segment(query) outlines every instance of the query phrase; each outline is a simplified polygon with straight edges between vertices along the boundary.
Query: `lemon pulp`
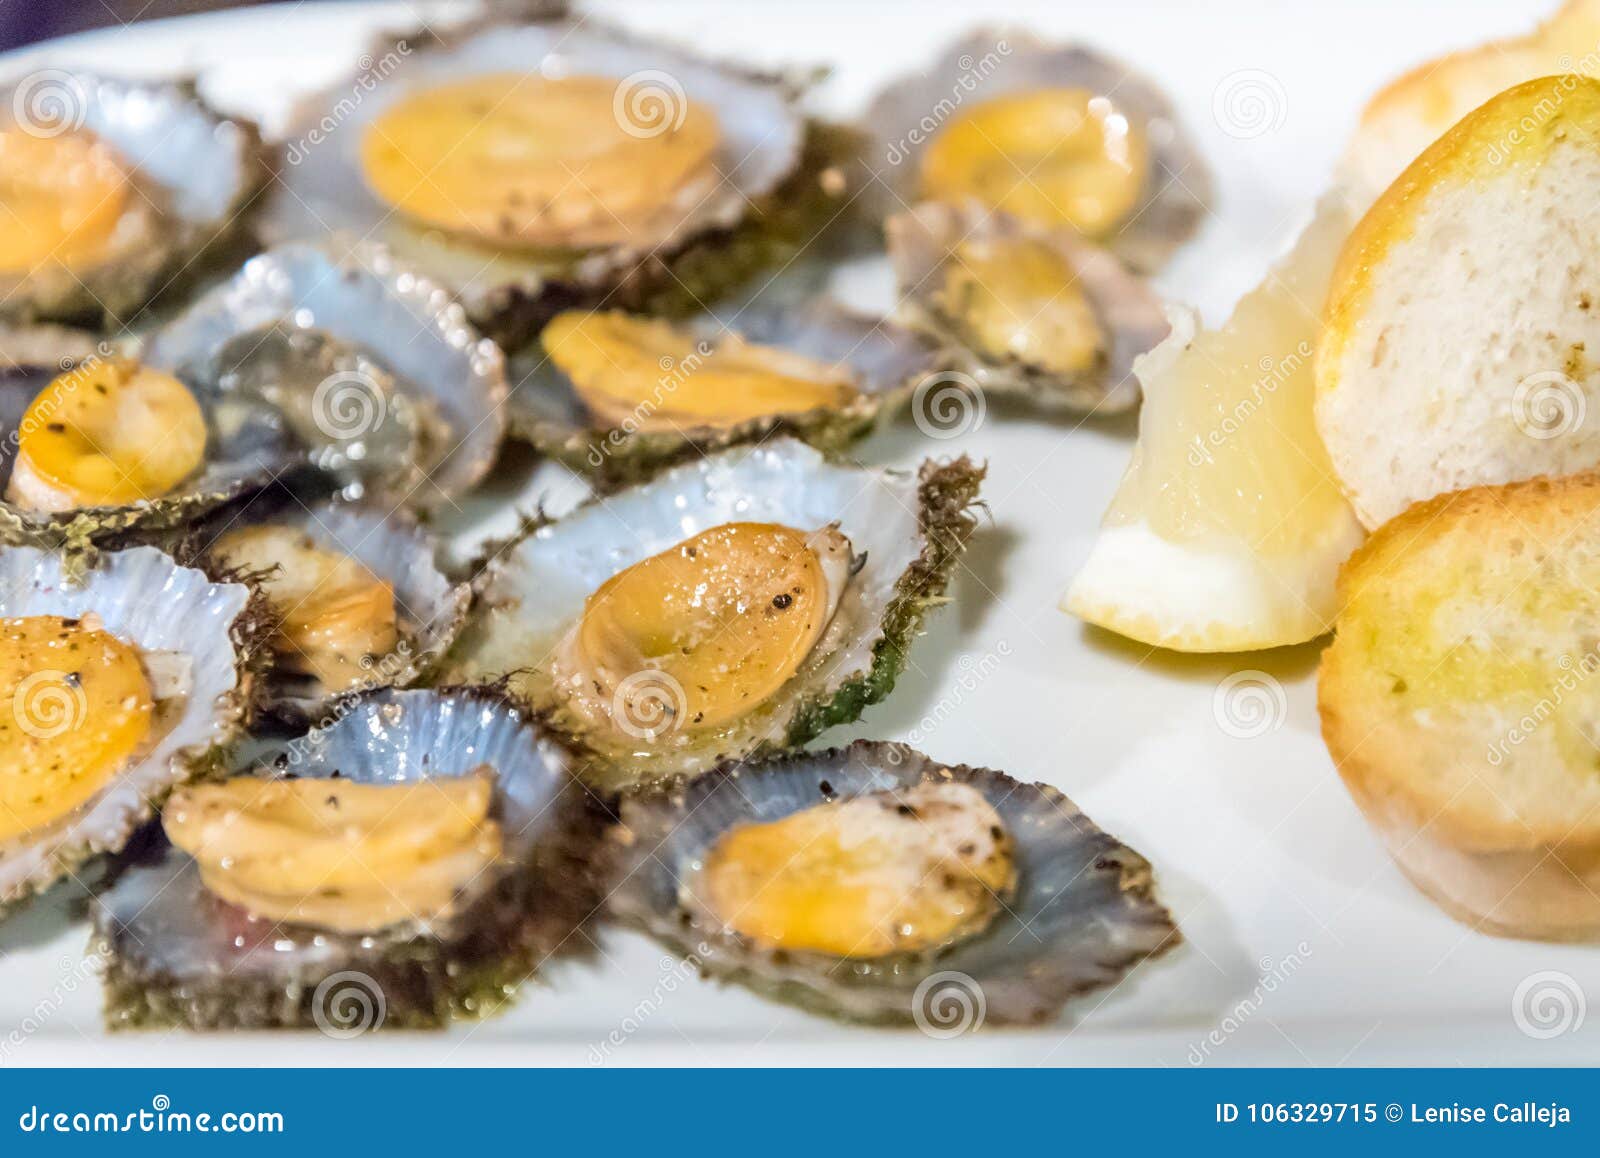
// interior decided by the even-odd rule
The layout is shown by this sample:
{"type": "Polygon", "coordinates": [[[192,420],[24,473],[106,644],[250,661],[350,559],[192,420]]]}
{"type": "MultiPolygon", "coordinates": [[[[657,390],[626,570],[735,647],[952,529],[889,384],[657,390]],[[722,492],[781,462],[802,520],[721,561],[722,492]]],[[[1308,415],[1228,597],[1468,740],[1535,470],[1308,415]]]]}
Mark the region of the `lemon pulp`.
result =
{"type": "Polygon", "coordinates": [[[1314,423],[1314,357],[1322,300],[1349,223],[1341,212],[1319,214],[1292,255],[1265,283],[1242,298],[1223,329],[1199,333],[1166,373],[1144,382],[1146,402],[1136,455],[1107,515],[1110,524],[1142,519],[1161,536],[1173,541],[1225,537],[1267,555],[1297,552],[1347,505],[1314,423]]]}
{"type": "Polygon", "coordinates": [[[1314,367],[1321,301],[1351,218],[1342,202],[1326,200],[1287,258],[1239,304],[1221,329],[1197,332],[1187,316],[1176,316],[1173,335],[1134,365],[1145,392],[1138,443],[1087,561],[1067,593],[1063,607],[1085,620],[1146,643],[1190,651],[1248,650],[1301,642],[1328,631],[1337,612],[1337,571],[1363,533],[1338,484],[1314,423],[1314,367]]]}

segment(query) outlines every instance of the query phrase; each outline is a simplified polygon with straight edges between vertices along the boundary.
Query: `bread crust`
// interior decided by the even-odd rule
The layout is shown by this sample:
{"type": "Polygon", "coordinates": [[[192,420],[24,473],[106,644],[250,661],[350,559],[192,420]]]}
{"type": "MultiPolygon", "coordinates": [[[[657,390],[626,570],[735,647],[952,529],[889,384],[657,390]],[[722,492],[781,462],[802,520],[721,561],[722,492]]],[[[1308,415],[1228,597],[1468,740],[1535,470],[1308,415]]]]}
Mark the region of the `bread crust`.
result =
{"type": "Polygon", "coordinates": [[[1600,66],[1595,33],[1600,27],[1600,0],[1568,0],[1531,31],[1455,51],[1413,67],[1385,85],[1366,105],[1340,165],[1342,177],[1359,194],[1374,196],[1390,183],[1404,165],[1462,117],[1504,89],[1528,78],[1568,70],[1594,75],[1600,66]]]}
{"type": "MultiPolygon", "coordinates": [[[[1550,276],[1537,262],[1515,267],[1500,260],[1479,280],[1470,260],[1493,261],[1502,233],[1525,226],[1529,252],[1550,253],[1553,212],[1529,191],[1540,173],[1551,172],[1538,197],[1571,199],[1560,175],[1589,174],[1600,161],[1600,81],[1572,72],[1519,83],[1476,109],[1426,149],[1375,202],[1347,238],[1331,279],[1315,356],[1315,421],[1342,488],[1364,525],[1373,529],[1417,499],[1465,486],[1600,466],[1600,442],[1581,425],[1549,435],[1511,427],[1539,414],[1527,408],[1547,377],[1564,406],[1569,396],[1598,388],[1584,348],[1595,344],[1595,320],[1584,294],[1552,301],[1550,276]],[[1451,363],[1430,381],[1416,364],[1439,319],[1467,317],[1479,324],[1452,329],[1451,363]],[[1499,276],[1506,296],[1526,307],[1518,314],[1500,297],[1484,302],[1479,289],[1499,276]],[[1457,278],[1434,276],[1433,254],[1447,249],[1457,278]],[[1425,422],[1433,419],[1402,446],[1392,434],[1400,425],[1425,422]],[[1480,209],[1485,205],[1520,216],[1512,222],[1480,209]],[[1470,241],[1461,240],[1463,213],[1469,217],[1470,241]]],[[[1600,250],[1583,241],[1570,259],[1580,286],[1600,268],[1600,250]]]]}
{"type": "MultiPolygon", "coordinates": [[[[1392,245],[1408,234],[1423,203],[1444,181],[1498,165],[1482,145],[1493,145],[1523,116],[1522,105],[1534,105],[1553,88],[1562,89],[1562,119],[1580,118],[1592,126],[1600,107],[1600,81],[1576,73],[1532,78],[1505,90],[1461,119],[1424,150],[1378,198],[1354,228],[1335,267],[1323,313],[1322,341],[1318,343],[1316,363],[1318,400],[1338,386],[1345,343],[1360,320],[1373,275],[1392,245]]],[[[1525,134],[1524,148],[1539,148],[1560,137],[1554,130],[1557,120],[1551,118],[1547,132],[1525,134]]]]}
{"type": "MultiPolygon", "coordinates": [[[[1446,494],[1416,505],[1372,534],[1340,571],[1339,595],[1344,614],[1319,669],[1318,704],[1324,741],[1347,790],[1409,878],[1452,915],[1491,933],[1569,941],[1600,937],[1600,799],[1586,787],[1594,768],[1555,768],[1555,780],[1571,777],[1572,791],[1563,801],[1547,797],[1550,752],[1533,743],[1488,752],[1480,743],[1493,706],[1473,703],[1419,708],[1395,703],[1387,673],[1374,669],[1360,642],[1387,624],[1370,614],[1364,600],[1437,575],[1443,558],[1456,554],[1488,571],[1486,598],[1511,585],[1512,572],[1492,568],[1537,544],[1540,551],[1557,551],[1586,527],[1600,526],[1600,471],[1561,479],[1543,478],[1446,494]],[[1506,785],[1536,793],[1520,799],[1506,785]]],[[[1600,623],[1599,592],[1582,612],[1600,623]]],[[[1408,609],[1403,595],[1391,613],[1408,609]]]]}

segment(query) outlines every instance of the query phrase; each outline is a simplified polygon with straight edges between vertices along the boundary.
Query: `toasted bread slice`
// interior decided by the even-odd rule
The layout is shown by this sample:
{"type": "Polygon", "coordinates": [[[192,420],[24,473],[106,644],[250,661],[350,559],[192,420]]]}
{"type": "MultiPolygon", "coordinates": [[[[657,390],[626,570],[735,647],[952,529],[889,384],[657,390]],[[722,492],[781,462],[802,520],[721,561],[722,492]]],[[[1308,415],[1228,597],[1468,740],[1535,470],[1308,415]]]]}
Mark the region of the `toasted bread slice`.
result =
{"type": "Polygon", "coordinates": [[[1541,479],[1445,495],[1415,506],[1374,533],[1340,573],[1343,614],[1320,666],[1318,696],[1324,739],[1348,790],[1410,878],[1447,911],[1490,932],[1548,939],[1589,939],[1600,936],[1600,537],[1600,473],[1557,480],[1541,479]]]}
{"type": "Polygon", "coordinates": [[[1463,487],[1575,472],[1600,464],[1600,285],[1600,87],[1600,81],[1570,74],[1519,84],[1471,113],[1423,153],[1368,211],[1345,244],[1331,282],[1316,358],[1316,422],[1334,467],[1359,517],[1371,529],[1420,500],[1463,487]]]}
{"type": "Polygon", "coordinates": [[[1569,0],[1552,17],[1529,34],[1504,39],[1427,62],[1391,82],[1369,102],[1339,168],[1340,180],[1357,200],[1370,201],[1385,189],[1427,146],[1468,113],[1503,90],[1533,78],[1566,72],[1600,75],[1600,0],[1569,0]]]}

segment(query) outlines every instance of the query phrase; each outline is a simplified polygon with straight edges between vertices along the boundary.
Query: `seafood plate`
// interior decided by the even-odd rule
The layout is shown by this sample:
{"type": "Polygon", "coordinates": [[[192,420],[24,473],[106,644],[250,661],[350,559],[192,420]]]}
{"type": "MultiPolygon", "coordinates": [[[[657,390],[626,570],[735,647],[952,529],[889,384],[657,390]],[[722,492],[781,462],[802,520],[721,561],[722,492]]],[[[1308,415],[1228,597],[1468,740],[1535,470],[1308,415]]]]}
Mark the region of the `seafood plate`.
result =
{"type": "MultiPolygon", "coordinates": [[[[862,74],[863,46],[810,41],[731,49],[693,25],[539,2],[471,14],[322,12],[351,38],[289,44],[270,100],[255,100],[251,53],[234,80],[209,65],[199,81],[92,82],[95,100],[131,89],[202,154],[138,153],[92,112],[68,144],[90,193],[124,179],[156,216],[108,225],[72,202],[82,244],[27,267],[0,320],[0,725],[0,977],[60,930],[93,978],[108,1051],[232,1049],[241,1029],[264,1051],[330,1055],[374,1030],[394,1052],[528,1048],[539,1059],[588,1048],[603,1020],[657,1041],[677,1013],[639,1030],[639,970],[660,972],[691,1022],[731,1026],[911,1053],[944,1036],[951,1008],[970,1010],[980,1050],[1065,1041],[1076,1026],[1180,988],[1217,939],[1188,867],[1171,855],[1162,784],[1130,802],[1099,739],[1140,694],[1119,679],[1062,681],[1062,656],[1083,657],[1034,579],[1077,549],[1073,520],[1144,404],[1135,363],[1170,339],[1166,295],[1212,200],[1209,174],[1153,60],[1017,29],[1001,67],[922,145],[863,185],[861,162],[902,136],[942,57],[886,59],[862,74]],[[1057,205],[995,182],[991,170],[1036,148],[1057,205]],[[163,216],[210,183],[228,222],[163,216]],[[54,689],[70,726],[20,714],[33,689],[54,689]],[[88,272],[128,256],[102,286],[88,272]],[[67,290],[78,273],[101,305],[67,290]]],[[[980,41],[938,35],[956,60],[980,41]]]]}

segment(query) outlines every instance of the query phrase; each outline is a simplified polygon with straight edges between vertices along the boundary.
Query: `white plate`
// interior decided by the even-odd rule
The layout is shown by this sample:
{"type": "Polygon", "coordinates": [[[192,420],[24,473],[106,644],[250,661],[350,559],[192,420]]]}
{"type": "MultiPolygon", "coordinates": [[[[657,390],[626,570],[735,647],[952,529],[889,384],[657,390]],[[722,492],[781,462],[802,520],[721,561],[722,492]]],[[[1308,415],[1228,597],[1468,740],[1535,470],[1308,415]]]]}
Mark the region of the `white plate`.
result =
{"type": "MultiPolygon", "coordinates": [[[[859,453],[870,464],[902,464],[959,450],[990,461],[987,520],[955,582],[955,604],[936,615],[892,698],[828,743],[860,736],[907,739],[943,760],[989,765],[1063,788],[1101,824],[1149,856],[1188,941],[1182,949],[1079,1005],[1058,1027],[932,1041],[919,1034],[853,1030],[690,977],[645,939],[611,933],[598,964],[558,966],[505,1017],[443,1033],[328,1042],[315,1033],[208,1037],[182,1033],[106,1036],[98,1024],[98,989],[80,964],[86,930],[45,909],[0,926],[0,1062],[172,1064],[414,1064],[1193,1063],[1559,1062],[1596,1057],[1592,1031],[1530,1037],[1512,1010],[1554,970],[1600,999],[1600,955],[1590,949],[1501,941],[1474,934],[1440,914],[1403,881],[1343,791],[1318,736],[1312,682],[1316,645],[1255,657],[1180,659],[1091,635],[1055,607],[1062,587],[1082,559],[1129,452],[1132,426],[1040,421],[992,407],[982,426],[955,442],[929,442],[906,422],[872,439],[859,453]],[[1212,705],[1220,682],[1245,668],[1268,671],[1288,692],[1281,727],[1250,740],[1219,728],[1212,705]]],[[[1198,138],[1218,184],[1217,212],[1162,278],[1162,289],[1218,320],[1297,230],[1368,94],[1419,59],[1524,28],[1534,18],[1491,0],[1447,6],[1397,0],[1333,6],[1249,0],[1068,4],[1010,2],[1017,22],[1114,51],[1160,80],[1198,138]]],[[[292,93],[344,73],[372,28],[440,17],[438,6],[383,4],[281,5],[94,33],[5,58],[7,72],[69,62],[131,73],[199,69],[213,98],[274,125],[292,93]]],[[[849,115],[888,77],[919,66],[974,20],[972,3],[678,1],[595,5],[625,22],[755,62],[832,62],[818,110],[849,115]]],[[[891,284],[880,262],[845,272],[840,289],[859,305],[886,308],[891,284]]]]}

